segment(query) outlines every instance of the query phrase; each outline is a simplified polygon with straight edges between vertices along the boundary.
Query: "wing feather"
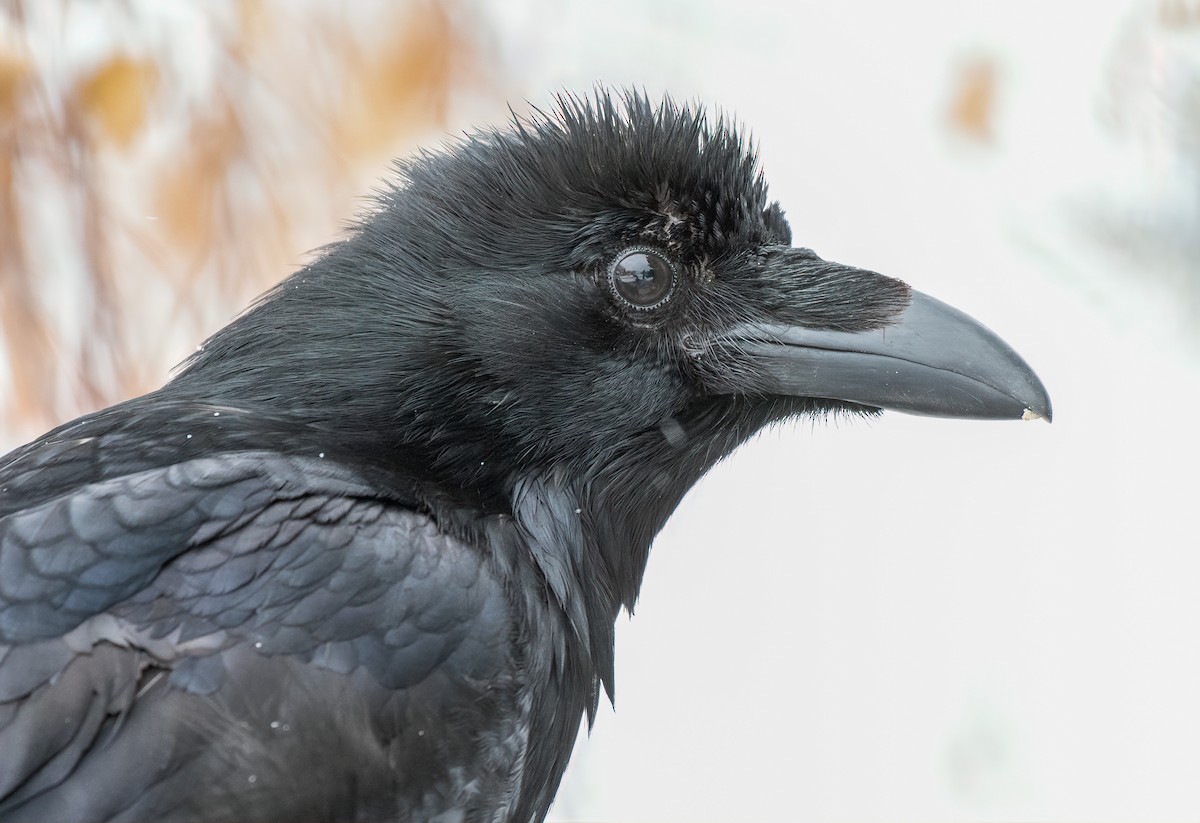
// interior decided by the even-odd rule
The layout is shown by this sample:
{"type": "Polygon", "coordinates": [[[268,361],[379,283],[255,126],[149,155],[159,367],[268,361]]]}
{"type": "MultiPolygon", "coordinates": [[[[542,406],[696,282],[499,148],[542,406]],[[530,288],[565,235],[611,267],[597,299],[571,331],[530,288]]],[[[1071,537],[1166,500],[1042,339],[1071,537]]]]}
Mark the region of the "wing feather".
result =
{"type": "MultiPolygon", "coordinates": [[[[0,516],[0,819],[94,820],[150,811],[162,819],[223,816],[219,807],[193,796],[216,785],[242,787],[223,800],[228,817],[253,820],[256,809],[281,807],[282,795],[264,803],[262,792],[305,794],[294,778],[265,781],[253,788],[227,782],[234,771],[268,761],[278,768],[312,769],[312,753],[357,748],[356,779],[340,784],[338,803],[367,803],[352,787],[395,775],[421,747],[399,743],[419,725],[445,725],[443,706],[482,715],[439,737],[441,772],[423,776],[426,795],[405,795],[425,805],[468,789],[454,784],[454,759],[478,756],[478,729],[515,710],[517,687],[512,610],[486,556],[473,546],[441,532],[431,517],[384,497],[351,470],[327,460],[242,450],[99,479],[38,497],[36,503],[0,516]],[[269,717],[304,716],[304,732],[281,736],[269,717]],[[350,742],[366,725],[375,744],[350,742]],[[126,755],[141,746],[155,755],[126,755]]],[[[30,490],[29,477],[47,469],[37,456],[4,467],[0,479],[30,490]]],[[[84,461],[56,446],[55,454],[73,468],[61,476],[76,478],[84,461]]],[[[412,760],[413,779],[432,767],[412,760]]]]}

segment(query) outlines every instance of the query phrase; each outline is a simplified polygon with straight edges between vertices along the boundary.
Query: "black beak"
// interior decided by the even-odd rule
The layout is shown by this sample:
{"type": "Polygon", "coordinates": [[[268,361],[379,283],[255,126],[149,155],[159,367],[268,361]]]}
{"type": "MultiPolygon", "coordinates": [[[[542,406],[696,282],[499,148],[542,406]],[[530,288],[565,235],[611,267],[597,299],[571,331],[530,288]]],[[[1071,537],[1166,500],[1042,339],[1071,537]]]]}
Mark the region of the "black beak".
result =
{"type": "Polygon", "coordinates": [[[913,291],[911,303],[884,327],[870,331],[848,332],[811,329],[799,326],[755,324],[738,327],[715,342],[735,346],[752,377],[752,389],[773,394],[828,399],[928,416],[982,419],[1052,419],[1052,407],[1047,391],[1028,364],[1001,338],[964,313],[928,295],[913,291]]]}

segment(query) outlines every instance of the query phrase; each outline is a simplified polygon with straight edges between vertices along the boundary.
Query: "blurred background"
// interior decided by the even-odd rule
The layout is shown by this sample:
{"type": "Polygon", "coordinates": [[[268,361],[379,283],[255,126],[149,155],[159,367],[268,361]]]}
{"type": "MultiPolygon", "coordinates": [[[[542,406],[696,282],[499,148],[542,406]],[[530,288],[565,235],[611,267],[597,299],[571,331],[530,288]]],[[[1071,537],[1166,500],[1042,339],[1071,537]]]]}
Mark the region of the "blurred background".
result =
{"type": "Polygon", "coordinates": [[[0,5],[0,452],[74,416],[157,386],[206,336],[338,233],[397,156],[548,102],[555,91],[626,85],[707,102],[752,130],[773,194],[786,208],[798,242],[828,258],[890,273],[967,311],[1000,333],[1037,368],[1054,398],[1055,423],[982,424],[887,415],[873,422],[793,425],[768,432],[711,473],[686,500],[655,545],[636,620],[619,622],[617,701],[578,748],[552,816],[557,821],[1196,820],[1200,815],[1200,539],[1197,535],[1200,378],[1200,0],[1014,0],[1001,4],[937,0],[566,2],[547,0],[209,0],[7,0],[0,5]]]}

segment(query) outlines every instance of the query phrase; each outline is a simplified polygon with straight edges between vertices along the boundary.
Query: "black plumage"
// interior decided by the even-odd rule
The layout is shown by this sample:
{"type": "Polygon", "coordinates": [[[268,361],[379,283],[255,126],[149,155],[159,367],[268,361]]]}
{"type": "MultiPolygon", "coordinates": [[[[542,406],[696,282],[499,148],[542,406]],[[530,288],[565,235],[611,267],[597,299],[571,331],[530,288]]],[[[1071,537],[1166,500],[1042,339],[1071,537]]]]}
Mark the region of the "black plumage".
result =
{"type": "Polygon", "coordinates": [[[594,714],[601,689],[613,693],[613,620],[635,601],[652,540],[683,495],[707,470],[767,423],[806,413],[901,411],[967,417],[1050,416],[1046,391],[1012,350],[972,320],[897,281],[790,248],[791,232],[738,131],[696,109],[599,92],[593,100],[563,98],[555,110],[408,160],[352,231],[219,332],[162,389],[64,425],[0,460],[0,821],[541,820],[555,795],[581,720],[594,714]]]}

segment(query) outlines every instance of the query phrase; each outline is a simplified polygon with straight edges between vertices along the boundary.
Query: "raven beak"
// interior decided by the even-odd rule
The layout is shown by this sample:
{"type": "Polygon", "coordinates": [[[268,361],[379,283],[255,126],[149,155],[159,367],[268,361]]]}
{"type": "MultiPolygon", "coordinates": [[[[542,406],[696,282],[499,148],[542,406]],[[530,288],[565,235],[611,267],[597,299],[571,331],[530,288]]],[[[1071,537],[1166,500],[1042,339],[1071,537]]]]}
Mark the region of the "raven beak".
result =
{"type": "Polygon", "coordinates": [[[774,394],[835,400],[926,416],[984,419],[1052,419],[1052,407],[1047,391],[1028,364],[1001,338],[964,313],[928,295],[913,291],[911,303],[886,326],[872,331],[846,332],[767,324],[744,325],[721,337],[723,342],[735,345],[752,366],[754,389],[774,394]]]}

